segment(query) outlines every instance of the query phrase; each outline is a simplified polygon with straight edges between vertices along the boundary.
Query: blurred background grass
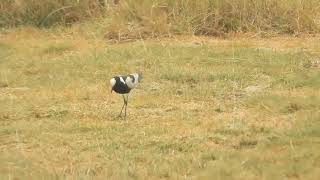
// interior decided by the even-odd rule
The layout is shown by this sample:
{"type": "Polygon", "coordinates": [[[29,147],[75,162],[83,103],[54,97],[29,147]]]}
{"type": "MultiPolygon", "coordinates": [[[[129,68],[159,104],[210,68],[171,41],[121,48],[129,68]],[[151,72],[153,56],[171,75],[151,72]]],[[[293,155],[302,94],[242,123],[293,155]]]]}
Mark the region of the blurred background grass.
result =
{"type": "Polygon", "coordinates": [[[0,26],[5,27],[24,25],[42,26],[67,25],[94,18],[106,18],[110,20],[110,23],[105,24],[105,29],[106,37],[119,40],[126,39],[137,39],[148,37],[171,36],[177,34],[210,35],[221,35],[232,32],[249,32],[262,35],[275,34],[290,34],[297,35],[303,33],[315,33],[319,32],[320,22],[320,0],[230,0],[226,1],[222,0],[204,0],[200,1],[188,0],[121,0],[116,7],[114,1],[107,1],[112,4],[106,4],[105,1],[97,0],[45,0],[41,1],[29,0],[2,0],[0,3],[0,26]]]}
{"type": "Polygon", "coordinates": [[[103,16],[104,8],[99,0],[2,0],[0,3],[0,26],[8,27],[12,27],[22,25],[42,26],[47,27],[55,25],[69,25],[73,23],[90,19],[103,16]]]}

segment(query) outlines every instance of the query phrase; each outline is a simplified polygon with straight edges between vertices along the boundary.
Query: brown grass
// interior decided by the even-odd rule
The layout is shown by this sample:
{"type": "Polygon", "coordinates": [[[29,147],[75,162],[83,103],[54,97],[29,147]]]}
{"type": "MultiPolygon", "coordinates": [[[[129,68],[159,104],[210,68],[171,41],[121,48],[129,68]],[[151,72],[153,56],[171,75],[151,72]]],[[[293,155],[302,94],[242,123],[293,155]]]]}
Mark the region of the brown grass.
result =
{"type": "Polygon", "coordinates": [[[56,25],[69,25],[77,22],[102,16],[105,12],[105,8],[101,6],[99,0],[68,0],[66,1],[56,0],[3,0],[0,3],[0,26],[11,27],[22,25],[29,25],[41,27],[45,26],[46,27],[56,25]]]}
{"type": "Polygon", "coordinates": [[[268,36],[278,34],[285,34],[298,35],[304,33],[315,33],[319,32],[319,7],[319,0],[304,1],[296,0],[291,1],[287,0],[260,0],[256,1],[248,0],[231,0],[227,1],[219,0],[197,1],[189,0],[181,0],[177,1],[171,0],[157,1],[137,0],[126,0],[121,2],[121,6],[117,8],[111,19],[111,25],[107,30],[108,32],[107,37],[120,41],[128,39],[138,39],[150,37],[169,36],[178,34],[207,35],[219,36],[231,32],[254,33],[261,36],[268,36]]]}
{"type": "Polygon", "coordinates": [[[21,28],[2,31],[0,35],[0,132],[0,179],[48,179],[52,178],[71,179],[181,179],[185,178],[206,179],[280,179],[284,178],[319,179],[319,116],[319,68],[312,65],[319,56],[319,37],[276,37],[268,39],[239,37],[230,39],[199,37],[177,37],[173,39],[157,39],[109,45],[102,38],[104,32],[94,26],[90,28],[84,24],[68,28],[57,28],[42,30],[34,28],[21,28]],[[116,94],[111,94],[106,83],[111,76],[138,70],[144,71],[144,79],[137,89],[133,90],[130,96],[127,122],[117,118],[123,100],[116,94]]]}

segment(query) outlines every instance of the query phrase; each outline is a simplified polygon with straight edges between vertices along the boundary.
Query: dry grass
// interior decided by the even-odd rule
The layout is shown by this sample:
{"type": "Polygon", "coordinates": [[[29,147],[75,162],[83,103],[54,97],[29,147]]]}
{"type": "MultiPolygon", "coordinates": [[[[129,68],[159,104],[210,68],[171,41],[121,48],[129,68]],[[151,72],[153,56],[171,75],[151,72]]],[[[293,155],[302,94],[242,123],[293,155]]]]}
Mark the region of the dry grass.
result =
{"type": "MultiPolygon", "coordinates": [[[[0,3],[0,27],[15,27],[21,25],[28,25],[42,27],[48,27],[56,25],[69,25],[89,19],[102,19],[112,22],[104,24],[107,38],[114,40],[120,41],[153,37],[170,37],[178,34],[197,35],[222,36],[229,32],[253,33],[259,36],[268,36],[282,34],[288,34],[297,36],[302,34],[319,33],[320,25],[320,6],[319,0],[260,0],[256,1],[250,0],[208,0],[204,1],[184,0],[121,0],[119,6],[104,6],[101,4],[104,0],[40,0],[2,0],[0,3]]],[[[108,1],[111,5],[113,1],[108,1]]]]}
{"type": "Polygon", "coordinates": [[[120,41],[131,39],[138,39],[152,37],[161,37],[172,36],[178,34],[209,35],[220,36],[231,32],[254,33],[260,36],[268,36],[278,34],[284,34],[299,35],[303,33],[315,33],[319,32],[320,24],[319,18],[320,6],[319,0],[302,1],[300,0],[260,0],[256,1],[248,0],[209,0],[205,1],[183,0],[159,0],[155,1],[141,0],[124,0],[112,15],[110,27],[107,28],[108,33],[106,37],[120,41]]]}
{"type": "Polygon", "coordinates": [[[301,38],[279,37],[269,39],[249,38],[215,39],[200,37],[192,38],[178,37],[174,39],[155,40],[109,45],[100,39],[103,33],[94,33],[90,34],[86,26],[78,26],[73,29],[58,28],[47,30],[24,28],[2,31],[0,35],[0,174],[0,179],[45,179],[56,178],[79,179],[83,178],[114,179],[260,179],[319,179],[320,118],[319,69],[319,37],[305,37],[301,38]],[[136,71],[142,69],[145,78],[139,87],[133,91],[129,99],[128,120],[124,122],[116,117],[122,104],[121,97],[110,93],[106,83],[112,75],[136,71]]]}
{"type": "Polygon", "coordinates": [[[41,27],[46,27],[56,25],[68,25],[72,24],[76,22],[103,16],[105,13],[105,8],[101,6],[100,0],[63,0],[65,1],[57,0],[2,0],[0,3],[0,27],[12,27],[22,25],[29,25],[41,27]]]}

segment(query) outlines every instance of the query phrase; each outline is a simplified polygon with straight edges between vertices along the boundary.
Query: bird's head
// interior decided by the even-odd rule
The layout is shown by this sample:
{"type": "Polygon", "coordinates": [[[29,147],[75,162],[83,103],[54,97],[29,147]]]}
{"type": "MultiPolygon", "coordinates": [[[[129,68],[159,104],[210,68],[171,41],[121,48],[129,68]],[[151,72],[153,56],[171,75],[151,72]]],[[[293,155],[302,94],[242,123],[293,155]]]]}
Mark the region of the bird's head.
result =
{"type": "Polygon", "coordinates": [[[138,74],[138,82],[142,82],[141,81],[143,78],[142,72],[141,72],[136,73],[138,74]]]}
{"type": "Polygon", "coordinates": [[[116,83],[115,77],[114,79],[113,77],[110,81],[111,89],[111,94],[116,83]]]}

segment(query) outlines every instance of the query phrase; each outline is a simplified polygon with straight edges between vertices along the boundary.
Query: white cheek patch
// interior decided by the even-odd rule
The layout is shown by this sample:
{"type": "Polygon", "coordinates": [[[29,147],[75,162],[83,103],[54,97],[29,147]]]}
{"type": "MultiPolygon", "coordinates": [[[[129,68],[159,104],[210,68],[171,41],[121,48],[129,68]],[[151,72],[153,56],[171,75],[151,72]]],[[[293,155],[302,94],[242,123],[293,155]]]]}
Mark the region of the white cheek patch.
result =
{"type": "Polygon", "coordinates": [[[126,82],[127,86],[131,89],[133,89],[134,88],[133,79],[130,78],[132,77],[127,77],[126,82]]]}
{"type": "Polygon", "coordinates": [[[119,78],[122,83],[125,84],[126,84],[123,78],[121,77],[119,78]]]}
{"type": "Polygon", "coordinates": [[[112,88],[116,83],[116,81],[113,77],[110,81],[110,84],[112,88]]]}

